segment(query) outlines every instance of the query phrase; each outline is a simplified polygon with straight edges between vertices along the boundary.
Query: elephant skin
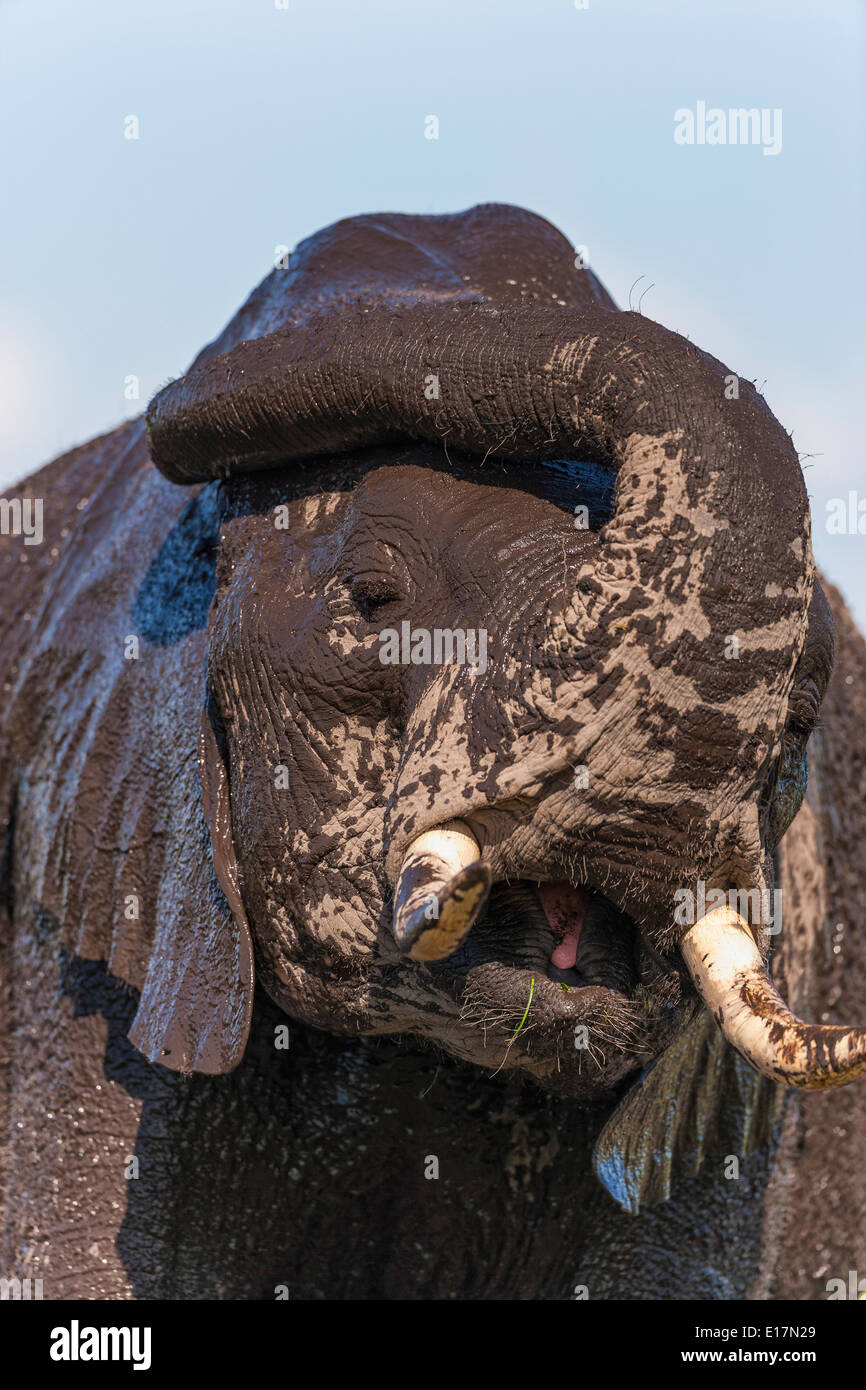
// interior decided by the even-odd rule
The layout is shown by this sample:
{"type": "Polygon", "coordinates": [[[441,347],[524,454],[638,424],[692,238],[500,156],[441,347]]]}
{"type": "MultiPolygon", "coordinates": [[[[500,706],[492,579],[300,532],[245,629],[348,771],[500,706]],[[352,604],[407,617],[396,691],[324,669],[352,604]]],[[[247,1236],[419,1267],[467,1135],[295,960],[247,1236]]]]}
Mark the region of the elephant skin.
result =
{"type": "Polygon", "coordinates": [[[770,943],[773,978],[792,1010],[823,1025],[856,1023],[866,994],[866,947],[859,929],[866,862],[865,646],[836,590],[814,577],[806,493],[791,442],[747,381],[731,401],[723,364],[637,314],[623,314],[550,224],[518,209],[489,205],[450,217],[361,217],[319,232],[262,283],[217,340],[136,419],[54,461],[8,494],[45,501],[42,545],[4,535],[0,744],[4,1276],[42,1280],[46,1299],[814,1299],[866,1261],[866,1086],[799,1092],[753,1071],[722,1037],[682,965],[672,894],[698,882],[780,892],[785,925],[770,943]],[[453,820],[470,826],[493,886],[486,912],[447,960],[412,960],[391,925],[404,855],[420,833],[453,820]],[[382,662],[382,631],[485,633],[486,663],[382,662]],[[574,971],[549,969],[559,937],[536,884],[580,890],[591,907],[574,971]]]}

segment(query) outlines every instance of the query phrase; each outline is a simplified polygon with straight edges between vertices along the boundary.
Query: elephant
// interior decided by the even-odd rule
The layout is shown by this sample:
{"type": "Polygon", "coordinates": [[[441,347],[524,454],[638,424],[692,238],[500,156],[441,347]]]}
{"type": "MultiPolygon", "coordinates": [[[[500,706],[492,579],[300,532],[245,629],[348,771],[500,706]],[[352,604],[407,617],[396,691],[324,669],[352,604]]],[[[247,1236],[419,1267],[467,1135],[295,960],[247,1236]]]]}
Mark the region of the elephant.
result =
{"type": "Polygon", "coordinates": [[[45,508],[42,544],[4,533],[0,777],[4,1158],[3,1272],[60,1299],[544,1300],[819,1299],[866,1260],[866,1125],[863,933],[866,647],[836,590],[815,574],[807,493],[794,445],[755,387],[685,338],[617,304],[551,223],[514,206],[486,204],[455,215],[363,215],[314,234],[272,270],[216,340],[135,419],[61,457],[17,486],[8,506],[45,508]]]}

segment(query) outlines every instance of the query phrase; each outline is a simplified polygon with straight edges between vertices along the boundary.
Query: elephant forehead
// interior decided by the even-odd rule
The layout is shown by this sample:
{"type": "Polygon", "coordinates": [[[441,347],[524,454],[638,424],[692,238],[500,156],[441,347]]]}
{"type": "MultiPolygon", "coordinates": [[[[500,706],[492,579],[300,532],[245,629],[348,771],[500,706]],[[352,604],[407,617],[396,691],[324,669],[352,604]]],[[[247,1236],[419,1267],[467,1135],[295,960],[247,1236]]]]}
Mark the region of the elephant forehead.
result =
{"type": "Polygon", "coordinates": [[[379,538],[404,537],[409,546],[414,539],[428,548],[457,557],[471,553],[476,564],[483,564],[486,556],[493,562],[515,546],[519,547],[539,528],[548,533],[552,523],[574,526],[547,501],[515,487],[485,485],[484,481],[457,478],[439,468],[412,464],[379,468],[368,475],[352,497],[349,514],[353,527],[348,536],[363,542],[379,538]]]}
{"type": "Polygon", "coordinates": [[[224,581],[243,587],[255,580],[257,593],[279,595],[291,570],[294,586],[318,591],[337,574],[355,577],[389,573],[403,580],[408,597],[429,568],[436,580],[447,581],[463,569],[495,599],[508,569],[551,570],[551,591],[561,588],[563,569],[563,537],[583,554],[597,544],[594,532],[575,530],[574,517],[543,497],[515,488],[456,478],[426,463],[423,467],[415,464],[380,466],[368,472],[354,488],[281,501],[279,489],[264,484],[255,509],[231,520],[223,530],[232,558],[224,568],[224,581]]]}

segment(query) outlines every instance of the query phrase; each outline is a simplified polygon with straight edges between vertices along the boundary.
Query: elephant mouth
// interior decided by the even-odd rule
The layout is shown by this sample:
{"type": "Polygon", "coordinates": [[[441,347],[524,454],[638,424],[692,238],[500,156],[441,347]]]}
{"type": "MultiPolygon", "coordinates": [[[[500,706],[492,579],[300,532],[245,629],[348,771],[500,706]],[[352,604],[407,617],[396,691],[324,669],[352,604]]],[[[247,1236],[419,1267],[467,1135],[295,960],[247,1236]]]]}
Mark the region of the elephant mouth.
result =
{"type": "Polygon", "coordinates": [[[660,978],[656,958],[631,918],[596,890],[564,883],[521,880],[493,884],[486,907],[456,950],[446,959],[428,964],[433,983],[457,1002],[464,1043],[460,1050],[487,1065],[519,1066],[547,1087],[573,1097],[588,1097],[613,1085],[660,1054],[683,1017],[677,977],[660,978]]]}
{"type": "Polygon", "coordinates": [[[552,984],[551,997],[568,1001],[585,989],[607,989],[624,998],[631,998],[642,976],[642,939],[630,918],[594,890],[562,883],[541,883],[526,881],[493,885],[488,909],[466,940],[466,952],[478,965],[485,959],[519,971],[530,970],[539,991],[552,984]]]}
{"type": "MultiPolygon", "coordinates": [[[[791,1012],[774,987],[759,945],[763,896],[715,888],[679,941],[679,958],[695,989],[684,993],[680,968],[663,962],[623,908],[602,896],[598,888],[554,878],[494,885],[492,869],[481,857],[479,843],[467,821],[451,820],[421,833],[404,849],[394,896],[393,934],[399,949],[412,960],[423,962],[460,1003],[460,1023],[478,1026],[485,1051],[489,1040],[504,1065],[518,1066],[571,1097],[591,1097],[661,1054],[688,1020],[700,996],[727,1040],[762,1076],[810,1090],[842,1085],[866,1073],[866,1030],[804,1022],[791,1012]],[[569,1032],[577,1057],[570,1056],[569,1032]]],[[[486,1060],[459,1038],[456,1050],[482,1064],[486,1060]]]]}
{"type": "Polygon", "coordinates": [[[661,1054],[694,1006],[694,995],[683,992],[677,969],[663,964],[624,907],[605,896],[597,885],[572,882],[562,876],[565,865],[531,878],[497,879],[482,858],[471,825],[455,819],[418,834],[404,852],[394,897],[393,934],[401,953],[424,965],[429,983],[458,1006],[446,1046],[483,1067],[517,1067],[569,1097],[592,1098],[661,1054]]]}
{"type": "Polygon", "coordinates": [[[639,941],[633,923],[604,899],[585,888],[560,882],[536,884],[535,891],[555,941],[547,968],[548,977],[566,987],[578,988],[597,983],[630,993],[637,981],[636,949],[639,941]]]}

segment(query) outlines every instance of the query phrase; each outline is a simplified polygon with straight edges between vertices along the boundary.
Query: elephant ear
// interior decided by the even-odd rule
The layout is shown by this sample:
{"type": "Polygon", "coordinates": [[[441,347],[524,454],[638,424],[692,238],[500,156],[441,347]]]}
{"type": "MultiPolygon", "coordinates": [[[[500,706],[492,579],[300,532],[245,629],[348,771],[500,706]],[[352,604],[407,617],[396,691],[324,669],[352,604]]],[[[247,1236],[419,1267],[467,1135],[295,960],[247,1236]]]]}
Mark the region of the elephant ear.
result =
{"type": "Polygon", "coordinates": [[[71,954],[105,963],[111,976],[140,992],[129,1039],[151,1060],[178,1071],[227,1072],[241,1061],[249,1028],[253,993],[253,951],[238,887],[230,830],[226,768],[206,708],[207,621],[213,595],[220,529],[218,483],[191,494],[165,483],[150,463],[141,421],[136,421],[51,466],[46,528],[41,588],[30,597],[5,724],[16,771],[15,842],[15,924],[36,921],[71,954]]]}
{"type": "Polygon", "coordinates": [[[201,786],[201,808],[193,798],[183,830],[191,840],[203,836],[199,818],[203,809],[212,856],[213,875],[209,871],[207,853],[194,858],[192,878],[176,912],[169,902],[159,914],[159,925],[138,1009],[129,1032],[130,1041],[150,1059],[176,1070],[217,1074],[231,1071],[242,1059],[250,1027],[254,980],[253,946],[240,892],[231,825],[228,775],[209,702],[202,716],[198,753],[198,767],[201,786]],[[202,905],[196,921],[188,921],[188,904],[197,901],[202,905]]]}
{"type": "Polygon", "coordinates": [[[771,1144],[785,1104],[785,1088],[757,1074],[726,1042],[712,1017],[703,1010],[629,1091],[598,1136],[593,1155],[594,1172],[612,1197],[627,1211],[636,1215],[642,1207],[666,1201],[678,1183],[696,1175],[705,1162],[747,1157],[771,1144]]]}

